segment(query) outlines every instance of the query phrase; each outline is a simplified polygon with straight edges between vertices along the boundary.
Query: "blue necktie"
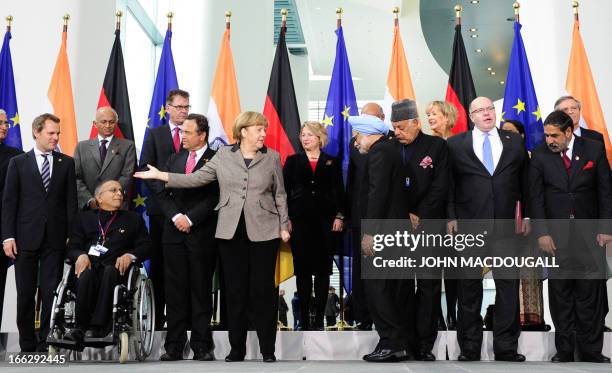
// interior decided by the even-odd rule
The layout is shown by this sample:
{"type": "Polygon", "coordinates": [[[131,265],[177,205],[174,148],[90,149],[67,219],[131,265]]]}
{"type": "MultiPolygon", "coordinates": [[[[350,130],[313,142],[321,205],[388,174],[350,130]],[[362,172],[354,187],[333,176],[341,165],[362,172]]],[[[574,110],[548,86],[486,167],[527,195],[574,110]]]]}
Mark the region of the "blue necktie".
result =
{"type": "Polygon", "coordinates": [[[489,137],[490,137],[490,133],[485,133],[484,135],[483,148],[483,158],[482,160],[485,167],[492,176],[494,172],[494,164],[491,145],[489,137]]]}

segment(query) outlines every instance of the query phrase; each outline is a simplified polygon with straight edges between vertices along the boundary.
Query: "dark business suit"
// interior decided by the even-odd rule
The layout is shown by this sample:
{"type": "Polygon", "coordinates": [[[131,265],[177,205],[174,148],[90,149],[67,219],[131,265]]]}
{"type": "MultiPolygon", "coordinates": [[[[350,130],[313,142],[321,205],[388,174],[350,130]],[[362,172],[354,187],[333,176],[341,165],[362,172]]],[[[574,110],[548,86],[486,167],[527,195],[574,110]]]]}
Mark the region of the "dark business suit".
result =
{"type": "Polygon", "coordinates": [[[331,230],[336,216],[344,217],[345,195],[340,161],[321,151],[314,172],[305,153],[296,154],[287,158],[283,171],[283,175],[287,197],[289,216],[292,223],[291,244],[298,295],[303,301],[301,302],[302,328],[306,329],[310,327],[308,312],[310,305],[309,299],[313,288],[312,276],[315,276],[314,285],[316,304],[315,328],[322,328],[325,308],[325,298],[328,292],[330,276],[332,272],[333,257],[340,242],[340,234],[331,230]]]}
{"type": "Polygon", "coordinates": [[[367,204],[367,182],[368,178],[367,161],[368,154],[361,154],[354,146],[354,137],[350,142],[349,146],[350,150],[349,167],[347,177],[347,214],[345,222],[349,223],[352,245],[352,255],[353,259],[352,272],[352,292],[354,315],[356,321],[366,326],[371,325],[372,321],[368,307],[364,289],[364,285],[361,275],[361,220],[365,215],[365,207],[367,204]]]}
{"type": "MultiPolygon", "coordinates": [[[[415,350],[416,344],[415,326],[413,322],[415,309],[415,282],[412,275],[410,279],[369,279],[364,282],[370,313],[380,338],[378,348],[398,351],[405,350],[411,355],[415,350]]],[[[365,219],[409,219],[407,187],[405,181],[409,173],[402,163],[401,156],[395,141],[382,137],[371,146],[368,155],[368,195],[365,219]]],[[[369,232],[376,227],[362,227],[362,233],[371,235],[378,232],[369,232]]]]}
{"type": "Polygon", "coordinates": [[[34,151],[32,150],[11,159],[9,163],[3,197],[2,220],[2,232],[3,241],[9,238],[15,238],[18,252],[15,263],[15,272],[17,291],[17,324],[19,331],[20,346],[23,351],[35,351],[37,347],[42,349],[49,329],[49,322],[54,290],[62,276],[63,262],[67,239],[77,208],[76,183],[74,162],[71,157],[52,151],[53,163],[48,191],[45,191],[34,151]],[[34,329],[34,296],[36,292],[39,269],[40,271],[40,286],[42,298],[40,344],[37,340],[34,329]]]}
{"type": "Polygon", "coordinates": [[[80,255],[88,253],[91,246],[97,244],[101,236],[100,225],[106,230],[103,246],[109,251],[99,256],[88,255],[92,267],[81,273],[77,281],[76,318],[77,326],[84,329],[95,327],[107,329],[111,320],[114,290],[115,286],[127,280],[128,271],[122,276],[115,267],[117,258],[127,253],[131,254],[136,257],[136,262],[140,263],[149,258],[151,244],[142,215],[135,212],[122,210],[114,212],[99,210],[82,212],[78,214],[68,243],[67,256],[74,264],[80,255]]]}
{"type": "MultiPolygon", "coordinates": [[[[459,231],[461,231],[461,220],[480,219],[487,219],[480,230],[495,233],[487,239],[486,251],[495,255],[509,256],[516,255],[514,225],[507,223],[515,218],[516,206],[517,201],[523,201],[526,188],[528,157],[520,135],[497,129],[503,150],[492,176],[474,152],[472,131],[461,133],[448,139],[451,185],[449,194],[447,215],[449,220],[459,219],[459,231]],[[506,219],[506,224],[500,221],[506,219]]],[[[474,359],[479,359],[482,342],[482,318],[480,314],[483,294],[482,280],[478,277],[483,269],[477,269],[478,273],[472,272],[458,283],[458,312],[457,335],[462,354],[474,359]]],[[[495,355],[509,355],[516,354],[520,332],[519,311],[519,285],[518,276],[513,279],[495,278],[496,293],[495,306],[494,341],[493,346],[495,355]]]]}
{"type": "MultiPolygon", "coordinates": [[[[165,322],[165,299],[164,262],[162,242],[162,235],[164,223],[164,217],[156,196],[154,191],[158,189],[155,185],[157,181],[147,180],[143,182],[150,191],[146,203],[147,213],[149,217],[149,232],[152,243],[150,266],[150,277],[154,285],[156,316],[156,329],[162,329],[165,322]]],[[[147,133],[145,142],[142,150],[139,164],[141,169],[146,168],[147,163],[159,169],[166,164],[170,156],[176,153],[173,143],[173,139],[169,125],[166,124],[161,126],[150,129],[147,133]]]]}
{"type": "MultiPolygon", "coordinates": [[[[421,225],[417,231],[424,230],[428,233],[440,234],[445,232],[444,220],[446,216],[446,201],[448,194],[448,151],[446,143],[443,139],[422,133],[410,144],[406,145],[396,142],[410,185],[405,189],[408,211],[421,219],[421,225]]],[[[417,272],[416,309],[416,319],[408,321],[415,322],[418,343],[418,353],[430,353],[437,337],[437,324],[440,317],[441,283],[441,268],[430,271],[417,272]]],[[[424,255],[435,255],[436,250],[432,250],[424,255]]]]}
{"type": "MultiPolygon", "coordinates": [[[[212,282],[216,261],[216,241],[214,237],[217,221],[217,214],[214,208],[219,200],[219,192],[218,183],[214,182],[205,186],[191,189],[161,189],[157,194],[157,199],[164,214],[164,229],[162,239],[164,250],[164,259],[168,330],[165,342],[166,352],[181,355],[187,339],[187,329],[191,324],[190,346],[195,353],[201,350],[209,351],[214,348],[210,326],[212,311],[212,282]],[[189,233],[180,232],[172,222],[172,218],[179,213],[185,214],[193,224],[189,233]]],[[[169,158],[163,170],[175,173],[185,173],[189,152],[184,150],[169,158]]],[[[214,150],[207,148],[198,161],[193,171],[198,170],[216,154],[214,150]]]]}
{"type": "MultiPolygon", "coordinates": [[[[2,210],[2,198],[1,194],[4,189],[6,175],[9,162],[11,158],[23,153],[23,151],[0,143],[0,213],[2,210]]],[[[4,296],[8,264],[9,262],[8,257],[1,253],[0,256],[0,324],[2,320],[4,296]]],[[[0,225],[0,233],[1,231],[1,223],[0,225]]]]}
{"type": "Polygon", "coordinates": [[[597,233],[612,234],[610,223],[612,216],[612,188],[610,184],[610,171],[604,147],[602,143],[575,136],[569,172],[565,167],[561,155],[543,146],[533,152],[530,170],[530,188],[531,210],[534,220],[534,232],[537,237],[551,235],[557,248],[556,259],[561,268],[550,272],[548,283],[551,315],[555,328],[555,343],[558,353],[574,355],[574,332],[578,350],[585,356],[602,353],[604,320],[607,309],[605,291],[602,279],[606,278],[605,251],[596,244],[597,233]],[[560,219],[547,221],[543,219],[560,219]]]}
{"type": "Polygon", "coordinates": [[[603,144],[604,140],[603,136],[600,132],[593,130],[592,130],[585,128],[581,128],[580,131],[581,132],[579,137],[584,137],[582,138],[587,139],[599,142],[603,144]]]}

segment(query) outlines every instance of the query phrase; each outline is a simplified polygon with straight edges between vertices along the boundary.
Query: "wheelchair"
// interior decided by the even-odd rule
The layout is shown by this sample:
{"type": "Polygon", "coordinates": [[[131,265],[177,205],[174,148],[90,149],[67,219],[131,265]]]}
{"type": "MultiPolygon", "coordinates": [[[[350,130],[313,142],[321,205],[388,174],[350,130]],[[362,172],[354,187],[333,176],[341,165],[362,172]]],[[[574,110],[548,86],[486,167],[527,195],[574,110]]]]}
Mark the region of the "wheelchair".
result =
{"type": "Polygon", "coordinates": [[[107,336],[100,338],[84,338],[82,343],[69,340],[64,338],[65,333],[76,327],[76,279],[72,263],[65,273],[54,294],[49,333],[47,340],[50,355],[58,354],[61,349],[81,351],[86,347],[102,348],[111,345],[116,346],[119,353],[119,363],[128,362],[130,345],[137,360],[142,362],[150,355],[153,345],[155,330],[155,304],[152,281],[146,277],[146,273],[142,265],[132,265],[129,270],[127,283],[118,285],[114,288],[111,331],[107,336]]]}

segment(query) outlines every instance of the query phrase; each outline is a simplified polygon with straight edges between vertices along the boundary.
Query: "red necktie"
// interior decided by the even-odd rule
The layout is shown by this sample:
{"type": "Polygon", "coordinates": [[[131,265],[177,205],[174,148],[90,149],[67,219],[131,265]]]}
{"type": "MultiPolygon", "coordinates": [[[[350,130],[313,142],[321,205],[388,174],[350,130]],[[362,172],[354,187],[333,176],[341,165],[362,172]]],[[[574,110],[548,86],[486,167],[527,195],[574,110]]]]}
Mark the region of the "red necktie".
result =
{"type": "Polygon", "coordinates": [[[192,173],[196,165],[196,155],[197,155],[195,151],[191,151],[187,160],[187,161],[185,169],[185,173],[188,174],[192,173]]]}
{"type": "Polygon", "coordinates": [[[176,152],[178,153],[180,149],[180,141],[179,128],[178,126],[174,128],[173,143],[175,151],[176,152]]]}
{"type": "Polygon", "coordinates": [[[570,169],[571,165],[571,161],[569,157],[567,155],[567,149],[563,151],[563,155],[562,156],[565,167],[568,174],[569,174],[570,169]]]}

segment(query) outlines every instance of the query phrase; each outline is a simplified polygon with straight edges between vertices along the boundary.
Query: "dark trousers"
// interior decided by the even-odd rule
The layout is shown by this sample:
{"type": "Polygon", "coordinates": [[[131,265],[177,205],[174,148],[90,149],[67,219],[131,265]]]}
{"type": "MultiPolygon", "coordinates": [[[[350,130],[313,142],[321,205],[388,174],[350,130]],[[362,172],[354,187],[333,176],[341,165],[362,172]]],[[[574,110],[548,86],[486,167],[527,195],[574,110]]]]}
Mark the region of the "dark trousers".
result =
{"type": "Polygon", "coordinates": [[[351,292],[354,317],[357,322],[362,323],[372,323],[372,318],[368,306],[364,284],[364,281],[361,277],[361,233],[359,227],[353,227],[351,232],[352,238],[352,254],[353,258],[352,275],[352,292],[351,292]]]}
{"type": "MultiPolygon", "coordinates": [[[[518,340],[520,333],[519,302],[519,279],[495,279],[495,286],[496,287],[493,338],[494,336],[493,347],[495,354],[512,354],[517,352],[518,340]]],[[[483,335],[483,320],[481,314],[483,295],[483,288],[482,279],[461,279],[458,283],[458,308],[457,337],[462,353],[471,356],[480,357],[483,335]]]]}
{"type": "Polygon", "coordinates": [[[261,354],[274,353],[276,336],[278,293],[275,286],[275,271],[276,259],[279,248],[279,239],[257,242],[250,241],[247,236],[246,227],[242,216],[233,238],[229,240],[219,240],[219,251],[225,276],[225,284],[227,292],[227,310],[228,334],[232,353],[243,356],[246,352],[246,343],[249,312],[252,317],[252,322],[256,328],[261,354]]]}
{"type": "Polygon", "coordinates": [[[384,349],[400,350],[405,349],[410,353],[414,351],[415,345],[414,316],[414,300],[415,294],[414,292],[415,284],[414,280],[396,279],[369,279],[364,281],[365,289],[371,316],[374,323],[380,339],[378,346],[384,349]]]}
{"type": "Polygon", "coordinates": [[[19,343],[22,352],[35,352],[37,348],[41,350],[46,349],[46,339],[48,335],[54,292],[62,277],[64,252],[60,250],[52,250],[47,244],[43,244],[37,251],[19,251],[15,263],[15,272],[17,295],[17,325],[19,332],[19,343]],[[39,336],[38,340],[35,333],[35,296],[38,284],[40,284],[40,293],[42,301],[39,336]]]}
{"type": "Polygon", "coordinates": [[[6,281],[9,259],[4,253],[0,253],[0,326],[2,322],[3,309],[5,290],[6,281]]]}
{"type": "Polygon", "coordinates": [[[318,275],[314,276],[314,291],[315,295],[314,299],[315,317],[315,321],[314,325],[310,326],[310,310],[312,298],[313,283],[311,275],[303,275],[301,276],[296,276],[296,283],[298,295],[300,302],[300,313],[301,317],[300,321],[300,325],[303,330],[307,330],[312,327],[315,328],[323,328],[323,321],[329,285],[329,275],[318,275]]]}
{"type": "Polygon", "coordinates": [[[165,343],[165,350],[182,354],[183,349],[187,340],[187,329],[191,324],[191,331],[190,345],[193,351],[206,350],[212,350],[214,346],[210,325],[212,314],[212,279],[216,260],[214,242],[208,239],[205,244],[194,245],[186,242],[182,244],[164,244],[165,274],[165,280],[167,307],[167,332],[165,343]]]}
{"type": "Polygon", "coordinates": [[[114,291],[116,286],[127,281],[127,272],[122,276],[113,264],[108,264],[96,263],[90,268],[81,273],[77,281],[76,320],[78,327],[85,329],[96,327],[105,329],[109,327],[112,314],[114,291]]]}
{"type": "Polygon", "coordinates": [[[606,305],[603,301],[605,288],[602,280],[568,279],[548,279],[550,313],[555,329],[555,343],[557,352],[573,355],[575,343],[582,354],[596,354],[602,352],[604,333],[604,322],[606,305]]]}
{"type": "Polygon", "coordinates": [[[457,311],[456,313],[457,303],[458,281],[455,279],[444,278],[445,297],[447,308],[447,321],[451,321],[456,323],[457,317],[457,311]]]}
{"type": "Polygon", "coordinates": [[[155,308],[156,330],[162,330],[166,320],[165,313],[166,299],[165,301],[164,260],[162,240],[162,236],[164,225],[164,215],[149,215],[149,236],[151,240],[150,263],[150,273],[148,274],[153,284],[154,295],[155,299],[155,308]]]}
{"type": "Polygon", "coordinates": [[[441,289],[441,279],[417,279],[416,300],[416,331],[418,343],[418,348],[420,352],[431,352],[437,338],[438,330],[438,321],[440,317],[441,289]]]}

